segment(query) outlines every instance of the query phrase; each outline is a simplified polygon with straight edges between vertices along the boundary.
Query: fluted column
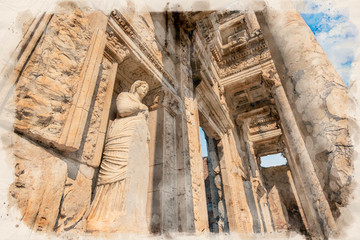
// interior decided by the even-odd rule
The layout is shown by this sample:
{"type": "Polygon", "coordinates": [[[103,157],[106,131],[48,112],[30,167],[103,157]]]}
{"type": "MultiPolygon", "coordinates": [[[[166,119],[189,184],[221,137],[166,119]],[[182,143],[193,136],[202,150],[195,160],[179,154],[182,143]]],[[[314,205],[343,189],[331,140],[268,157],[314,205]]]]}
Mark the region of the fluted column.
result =
{"type": "Polygon", "coordinates": [[[276,72],[271,70],[262,74],[265,86],[270,89],[274,99],[281,122],[282,130],[285,137],[287,147],[291,156],[288,160],[292,171],[298,172],[304,187],[305,193],[309,203],[310,208],[305,208],[307,219],[311,219],[313,224],[309,227],[310,232],[315,238],[318,237],[322,238],[321,235],[328,237],[330,233],[336,229],[335,222],[329,205],[316,174],[313,164],[297,124],[293,113],[279,78],[276,72]]]}
{"type": "Polygon", "coordinates": [[[347,202],[352,171],[352,147],[349,137],[347,114],[348,108],[348,90],[341,78],[337,73],[309,27],[288,0],[281,1],[281,9],[276,5],[276,1],[270,0],[264,10],[257,15],[263,33],[266,40],[292,110],[306,149],[314,165],[317,176],[330,204],[334,217],[338,214],[338,206],[347,202]]]}

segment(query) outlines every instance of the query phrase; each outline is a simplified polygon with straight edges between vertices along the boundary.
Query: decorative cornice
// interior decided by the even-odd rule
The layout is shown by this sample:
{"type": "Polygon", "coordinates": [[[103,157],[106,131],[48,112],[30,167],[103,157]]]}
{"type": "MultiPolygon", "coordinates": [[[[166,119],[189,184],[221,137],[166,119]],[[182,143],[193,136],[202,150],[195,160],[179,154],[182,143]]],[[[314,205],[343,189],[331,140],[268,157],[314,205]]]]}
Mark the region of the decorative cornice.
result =
{"type": "MultiPolygon", "coordinates": [[[[208,49],[210,52],[207,56],[210,60],[216,71],[217,75],[221,79],[225,78],[253,67],[257,65],[262,64],[271,59],[271,55],[260,29],[249,35],[243,30],[248,28],[246,22],[246,17],[242,13],[234,14],[233,13],[224,13],[224,16],[220,15],[217,16],[217,21],[219,21],[219,16],[225,17],[229,14],[234,24],[240,21],[239,24],[244,25],[244,29],[232,35],[231,36],[235,39],[231,42],[224,45],[221,43],[220,28],[219,24],[211,20],[209,16],[206,17],[197,21],[197,33],[198,37],[194,43],[194,44],[199,50],[198,52],[204,56],[208,49]],[[243,31],[246,33],[242,35],[243,31]]],[[[223,30],[227,27],[223,25],[223,30]]]]}
{"type": "Polygon", "coordinates": [[[140,35],[136,32],[134,28],[130,25],[123,15],[119,12],[119,11],[115,10],[111,12],[111,17],[119,26],[130,38],[135,44],[144,54],[153,64],[163,75],[167,81],[171,84],[174,89],[175,87],[175,80],[164,68],[163,64],[160,62],[158,60],[152,53],[148,47],[143,42],[140,35]]]}
{"type": "Polygon", "coordinates": [[[221,101],[221,96],[218,96],[211,87],[208,82],[203,80],[196,89],[196,97],[198,101],[198,105],[199,111],[203,113],[204,117],[208,120],[208,122],[212,124],[213,129],[217,129],[218,135],[226,134],[228,130],[234,127],[230,117],[228,111],[221,101]]]}
{"type": "Polygon", "coordinates": [[[270,52],[267,48],[266,50],[257,55],[239,62],[226,68],[220,68],[215,64],[217,72],[220,77],[221,78],[225,78],[232,75],[240,72],[260,64],[265,63],[265,62],[270,60],[271,58],[270,52]]]}

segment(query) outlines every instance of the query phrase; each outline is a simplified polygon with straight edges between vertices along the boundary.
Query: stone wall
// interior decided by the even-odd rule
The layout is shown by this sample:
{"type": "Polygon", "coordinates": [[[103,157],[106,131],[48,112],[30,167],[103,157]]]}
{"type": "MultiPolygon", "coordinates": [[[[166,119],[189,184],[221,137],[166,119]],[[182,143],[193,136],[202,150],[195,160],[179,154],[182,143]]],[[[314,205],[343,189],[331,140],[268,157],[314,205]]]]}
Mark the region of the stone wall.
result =
{"type": "Polygon", "coordinates": [[[278,229],[290,229],[290,230],[306,232],[306,230],[300,213],[298,204],[290,182],[287,172],[291,170],[289,168],[287,165],[274,167],[261,168],[261,172],[264,179],[264,183],[269,195],[270,203],[270,208],[274,217],[283,216],[283,220],[278,222],[282,223],[275,227],[278,229]],[[275,210],[278,213],[274,213],[275,210]]]}
{"type": "Polygon", "coordinates": [[[26,45],[33,49],[16,82],[15,100],[16,108],[16,116],[14,126],[16,132],[13,136],[13,153],[15,158],[16,180],[10,191],[13,204],[19,206],[24,218],[24,222],[30,226],[36,231],[62,231],[71,229],[75,227],[81,228],[81,221],[90,204],[94,178],[96,170],[100,163],[108,116],[113,86],[115,78],[111,62],[103,56],[105,41],[106,16],[98,12],[88,13],[76,8],[73,12],[53,14],[43,29],[36,45],[26,45]]]}

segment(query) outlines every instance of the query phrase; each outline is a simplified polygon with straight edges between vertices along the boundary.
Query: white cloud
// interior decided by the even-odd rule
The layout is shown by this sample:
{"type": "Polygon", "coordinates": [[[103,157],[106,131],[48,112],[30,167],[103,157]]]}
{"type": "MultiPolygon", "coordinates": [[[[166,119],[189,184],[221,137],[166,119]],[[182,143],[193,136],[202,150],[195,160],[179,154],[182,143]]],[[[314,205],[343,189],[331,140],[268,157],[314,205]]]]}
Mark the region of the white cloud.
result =
{"type": "Polygon", "coordinates": [[[326,14],[317,25],[326,27],[322,29],[320,28],[315,34],[318,41],[323,48],[332,63],[339,74],[348,86],[350,81],[351,63],[354,58],[355,51],[358,49],[359,45],[358,41],[359,41],[358,31],[356,25],[351,20],[351,16],[349,8],[345,7],[346,5],[342,4],[340,5],[330,0],[323,1],[313,0],[314,1],[307,0],[304,5],[297,5],[299,6],[298,10],[302,13],[309,14],[326,14]]]}
{"type": "MultiPolygon", "coordinates": [[[[341,22],[336,25],[328,32],[320,32],[316,37],[336,69],[345,82],[349,83],[349,81],[351,66],[348,62],[353,60],[355,51],[358,47],[356,40],[359,37],[353,34],[354,27],[348,22],[341,22]]],[[[330,23],[331,25],[335,22],[330,23]]]]}

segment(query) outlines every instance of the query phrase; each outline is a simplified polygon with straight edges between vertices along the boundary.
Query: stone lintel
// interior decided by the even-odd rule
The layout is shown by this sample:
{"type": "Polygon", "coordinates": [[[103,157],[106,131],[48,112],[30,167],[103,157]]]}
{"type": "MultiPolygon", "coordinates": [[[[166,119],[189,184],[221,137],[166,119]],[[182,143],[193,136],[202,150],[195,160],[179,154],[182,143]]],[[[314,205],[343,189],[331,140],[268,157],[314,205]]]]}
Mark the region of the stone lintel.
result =
{"type": "Polygon", "coordinates": [[[224,108],[220,101],[220,98],[212,89],[207,82],[201,81],[200,85],[196,89],[196,97],[198,101],[198,107],[203,116],[211,126],[211,129],[216,129],[217,137],[210,136],[217,139],[222,135],[227,133],[229,129],[233,128],[233,124],[227,112],[224,108]]]}
{"type": "Polygon", "coordinates": [[[249,138],[249,140],[255,143],[258,142],[265,141],[269,139],[278,137],[282,135],[282,133],[281,129],[275,129],[277,130],[268,131],[263,133],[259,133],[254,135],[250,135],[249,138]]]}

